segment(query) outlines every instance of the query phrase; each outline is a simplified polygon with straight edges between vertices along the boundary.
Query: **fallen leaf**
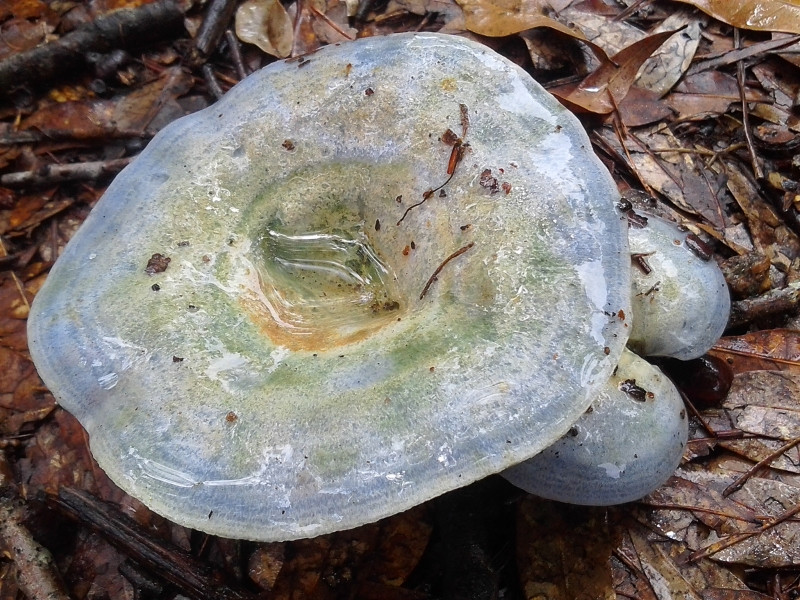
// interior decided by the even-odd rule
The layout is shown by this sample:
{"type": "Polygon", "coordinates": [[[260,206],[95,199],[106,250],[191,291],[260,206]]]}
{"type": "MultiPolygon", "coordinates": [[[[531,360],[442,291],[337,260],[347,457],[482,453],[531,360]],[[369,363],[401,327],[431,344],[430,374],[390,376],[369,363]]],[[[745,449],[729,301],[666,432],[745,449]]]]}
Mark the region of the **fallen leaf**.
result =
{"type": "Polygon", "coordinates": [[[237,8],[235,19],[235,31],[240,40],[256,45],[266,53],[279,58],[285,58],[291,55],[294,39],[293,21],[279,0],[248,0],[237,8]]]}
{"type": "Polygon", "coordinates": [[[719,263],[732,296],[734,300],[751,297],[768,291],[772,286],[770,275],[770,262],[767,256],[753,251],[742,255],[735,255],[719,263]]]}
{"type": "Polygon", "coordinates": [[[526,598],[547,598],[551,600],[573,600],[577,598],[594,598],[600,600],[613,600],[616,596],[612,585],[610,561],[614,543],[606,508],[578,507],[540,499],[533,496],[526,496],[519,505],[517,533],[517,559],[521,582],[526,598]]]}
{"type": "Polygon", "coordinates": [[[636,127],[655,123],[666,119],[674,114],[669,105],[662,99],[658,93],[643,88],[632,86],[623,100],[617,106],[620,120],[628,127],[636,127]]]}
{"type": "MultiPolygon", "coordinates": [[[[693,553],[682,562],[698,564],[708,558],[721,562],[773,568],[797,565],[800,561],[800,522],[789,520],[772,524],[768,518],[776,519],[796,506],[800,496],[800,487],[765,477],[752,477],[726,499],[720,494],[752,466],[750,462],[726,454],[701,463],[689,463],[680,467],[677,473],[677,479],[687,480],[695,485],[694,502],[688,497],[689,506],[667,502],[664,507],[643,520],[663,535],[685,544],[693,553]],[[758,518],[757,524],[744,517],[751,513],[758,518]],[[750,513],[741,513],[744,508],[750,513]]],[[[672,479],[664,488],[673,485],[672,479]]],[[[644,500],[649,503],[653,495],[644,500]]]]}
{"type": "Polygon", "coordinates": [[[728,176],[727,187],[744,213],[756,250],[770,257],[772,264],[781,265],[788,270],[793,260],[800,256],[800,238],[785,223],[777,211],[763,196],[760,189],[742,169],[741,163],[724,157],[722,161],[728,176]]]}
{"type": "MultiPolygon", "coordinates": [[[[722,534],[743,531],[746,527],[759,525],[760,521],[756,512],[749,508],[723,496],[721,492],[701,483],[697,483],[679,476],[673,476],[662,486],[641,501],[644,505],[663,510],[690,510],[694,518],[705,526],[722,534]]],[[[669,523],[659,518],[660,529],[668,528],[673,539],[686,540],[683,533],[677,534],[685,528],[689,521],[680,524],[677,520],[669,523]]]]}
{"type": "MultiPolygon", "coordinates": [[[[796,566],[800,563],[800,522],[789,519],[772,525],[767,519],[757,533],[740,540],[733,536],[735,543],[713,554],[712,559],[762,568],[776,568],[796,566]]],[[[730,496],[737,501],[759,509],[763,514],[776,519],[800,505],[800,487],[765,478],[753,477],[746,482],[742,488],[730,496]]]]}
{"type": "Polygon", "coordinates": [[[782,58],[769,57],[762,62],[751,67],[751,71],[758,81],[761,87],[769,94],[765,99],[769,100],[771,104],[786,111],[790,112],[794,110],[795,99],[800,82],[800,76],[797,71],[786,63],[782,58]]]}
{"type": "Polygon", "coordinates": [[[752,590],[744,590],[725,588],[711,588],[703,591],[702,596],[703,600],[774,600],[774,596],[762,594],[752,590]]]}
{"type": "Polygon", "coordinates": [[[53,28],[45,27],[43,23],[34,23],[25,19],[15,18],[0,24],[0,61],[21,52],[32,49],[44,41],[53,28]]]}
{"type": "Polygon", "coordinates": [[[43,107],[22,122],[21,129],[25,130],[36,129],[52,139],[91,139],[126,136],[138,137],[146,132],[152,135],[161,127],[185,113],[175,99],[189,90],[193,82],[191,75],[179,67],[166,68],[161,77],[126,94],[110,100],[96,99],[60,102],[43,107]]]}
{"type": "Polygon", "coordinates": [[[291,53],[293,57],[301,56],[316,51],[322,44],[317,32],[319,28],[318,22],[320,18],[319,15],[324,14],[326,10],[326,0],[300,0],[289,6],[289,14],[294,20],[294,36],[291,53]]]}
{"type": "Polygon", "coordinates": [[[724,226],[721,206],[720,193],[724,190],[723,183],[717,173],[707,168],[702,155],[710,153],[704,148],[685,148],[668,127],[649,126],[630,133],[624,141],[627,148],[623,149],[619,136],[607,127],[595,132],[609,151],[615,153],[621,162],[630,164],[631,169],[644,185],[663,194],[683,210],[703,217],[718,230],[724,226]]]}
{"type": "Polygon", "coordinates": [[[47,5],[40,0],[6,0],[3,4],[5,5],[4,10],[7,14],[20,19],[34,19],[42,17],[47,9],[47,5]]]}
{"type": "Polygon", "coordinates": [[[625,21],[614,19],[614,13],[608,14],[594,6],[590,7],[583,3],[578,3],[567,8],[559,13],[560,18],[578,30],[589,40],[601,47],[608,57],[616,54],[625,48],[647,37],[647,33],[625,21]]]}
{"type": "Polygon", "coordinates": [[[671,548],[668,543],[661,543],[650,534],[637,528],[631,528],[628,532],[636,552],[642,571],[659,598],[672,598],[679,597],[686,600],[700,600],[698,591],[683,575],[675,562],[669,555],[671,548]]]}
{"type": "Polygon", "coordinates": [[[316,17],[312,22],[312,27],[318,39],[322,42],[329,44],[333,44],[356,39],[359,31],[348,24],[347,8],[345,3],[331,0],[327,5],[322,1],[318,2],[321,6],[317,8],[316,3],[305,3],[316,17]]]}
{"type": "Polygon", "coordinates": [[[775,329],[754,332],[740,336],[721,338],[709,353],[727,362],[735,373],[744,373],[749,371],[766,370],[786,371],[800,375],[800,331],[783,329],[775,329]]]}
{"type": "MultiPolygon", "coordinates": [[[[722,114],[726,112],[732,103],[740,103],[741,99],[738,84],[735,77],[720,71],[706,71],[685,77],[664,100],[678,113],[681,119],[700,118],[705,118],[710,115],[722,114]]],[[[767,96],[750,88],[745,88],[746,98],[749,102],[763,102],[768,100],[767,96]]]]}
{"type": "Polygon", "coordinates": [[[567,105],[588,112],[599,114],[607,114],[613,111],[627,94],[641,66],[661,44],[676,32],[668,31],[646,37],[615,54],[609,62],[605,62],[576,86],[561,86],[549,90],[567,105]]]}
{"type": "Polygon", "coordinates": [[[796,439],[800,434],[800,373],[795,372],[755,371],[741,373],[735,379],[727,398],[722,405],[731,421],[737,429],[749,435],[745,438],[721,441],[720,445],[755,463],[767,460],[770,468],[792,473],[800,473],[800,450],[797,446],[785,448],[787,442],[796,439]]]}
{"type": "Polygon", "coordinates": [[[531,29],[539,27],[547,27],[577,39],[585,40],[584,36],[579,32],[566,26],[552,18],[545,16],[542,12],[549,4],[541,0],[534,0],[524,7],[509,8],[486,0],[456,0],[464,13],[466,29],[475,33],[489,37],[502,37],[516,34],[531,29]]]}
{"type": "Polygon", "coordinates": [[[713,17],[723,22],[738,28],[765,31],[775,31],[791,33],[800,33],[800,6],[797,2],[789,0],[741,0],[733,2],[729,0],[678,0],[694,6],[713,17]]]}
{"type": "Polygon", "coordinates": [[[652,33],[658,33],[664,31],[675,31],[644,63],[638,71],[635,81],[636,85],[657,93],[660,96],[664,96],[680,79],[689,67],[699,46],[701,26],[701,21],[687,11],[677,11],[664,20],[652,33]]]}

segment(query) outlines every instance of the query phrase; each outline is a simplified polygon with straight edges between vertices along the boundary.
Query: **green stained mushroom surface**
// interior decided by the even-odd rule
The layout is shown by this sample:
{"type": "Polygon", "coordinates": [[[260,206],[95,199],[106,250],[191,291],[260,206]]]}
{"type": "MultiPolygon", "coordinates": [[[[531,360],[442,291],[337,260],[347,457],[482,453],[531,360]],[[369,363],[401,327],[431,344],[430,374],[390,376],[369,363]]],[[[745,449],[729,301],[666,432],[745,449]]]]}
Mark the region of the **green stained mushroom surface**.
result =
{"type": "Polygon", "coordinates": [[[577,120],[519,68],[475,41],[437,34],[400,34],[326,47],[304,59],[276,62],[244,80],[215,105],[170,125],[118,176],[59,259],[35,301],[29,323],[29,342],[38,370],[56,397],[86,427],[95,459],[116,483],[159,513],[179,523],[218,535],[258,540],[296,539],[348,528],[390,515],[527,459],[561,437],[582,414],[613,371],[627,340],[630,285],[626,219],[615,210],[616,189],[577,120]]]}

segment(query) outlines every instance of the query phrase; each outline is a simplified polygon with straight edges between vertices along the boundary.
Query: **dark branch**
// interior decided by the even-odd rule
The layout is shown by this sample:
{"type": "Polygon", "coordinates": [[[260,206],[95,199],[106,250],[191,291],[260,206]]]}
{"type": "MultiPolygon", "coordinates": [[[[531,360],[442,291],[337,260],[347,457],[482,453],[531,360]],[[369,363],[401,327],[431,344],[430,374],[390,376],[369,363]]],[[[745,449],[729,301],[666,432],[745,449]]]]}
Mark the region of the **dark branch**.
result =
{"type": "Polygon", "coordinates": [[[164,0],[134,9],[119,10],[98,19],[71,32],[55,41],[15,55],[0,62],[0,96],[7,96],[27,86],[49,85],[69,74],[88,66],[87,54],[91,52],[105,53],[118,48],[142,47],[159,40],[168,39],[182,26],[183,12],[173,0],[164,0]]]}

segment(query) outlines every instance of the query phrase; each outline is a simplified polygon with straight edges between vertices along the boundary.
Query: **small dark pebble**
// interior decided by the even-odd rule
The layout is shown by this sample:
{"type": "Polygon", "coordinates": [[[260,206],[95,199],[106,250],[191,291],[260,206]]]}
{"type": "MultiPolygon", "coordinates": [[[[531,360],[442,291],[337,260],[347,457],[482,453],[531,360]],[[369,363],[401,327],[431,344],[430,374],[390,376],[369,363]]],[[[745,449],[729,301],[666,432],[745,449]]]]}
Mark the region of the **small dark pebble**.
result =
{"type": "Polygon", "coordinates": [[[704,407],[717,405],[726,397],[731,386],[733,378],[733,372],[731,368],[723,359],[710,355],[705,355],[699,358],[687,361],[682,361],[675,359],[661,359],[658,364],[689,399],[693,403],[704,407]]]}

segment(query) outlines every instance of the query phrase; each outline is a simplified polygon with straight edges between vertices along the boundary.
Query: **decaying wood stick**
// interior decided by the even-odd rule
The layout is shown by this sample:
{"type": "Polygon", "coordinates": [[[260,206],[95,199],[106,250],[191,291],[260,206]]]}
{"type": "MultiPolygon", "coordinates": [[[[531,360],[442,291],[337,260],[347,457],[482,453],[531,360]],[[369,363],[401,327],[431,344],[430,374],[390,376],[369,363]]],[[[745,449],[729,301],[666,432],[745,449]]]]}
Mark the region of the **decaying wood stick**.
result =
{"type": "Polygon", "coordinates": [[[792,283],[784,288],[771,290],[755,298],[750,298],[733,302],[728,327],[735,327],[747,324],[756,320],[786,313],[795,313],[800,307],[800,283],[792,283]]]}
{"type": "Polygon", "coordinates": [[[22,592],[32,600],[69,600],[57,569],[48,550],[36,542],[29,531],[22,523],[25,511],[15,485],[8,474],[9,469],[2,452],[0,452],[0,545],[7,549],[17,569],[17,581],[22,592]]]}
{"type": "Polygon", "coordinates": [[[199,600],[254,600],[255,596],[242,589],[235,589],[224,584],[220,574],[185,551],[168,542],[154,538],[143,531],[139,525],[120,511],[117,507],[101,501],[83,491],[70,488],[61,488],[57,501],[59,507],[88,524],[139,564],[178,588],[182,593],[199,600]]]}
{"type": "Polygon", "coordinates": [[[208,8],[197,36],[194,41],[195,55],[192,62],[201,63],[215,51],[221,38],[229,26],[237,4],[236,0],[213,0],[208,8]]]}
{"type": "Polygon", "coordinates": [[[55,164],[49,164],[33,171],[12,172],[0,175],[0,185],[6,187],[41,186],[48,186],[69,181],[91,181],[99,179],[105,176],[114,175],[130,163],[133,157],[128,157],[119,159],[59,165],[55,164]]]}
{"type": "Polygon", "coordinates": [[[177,29],[182,28],[183,13],[179,5],[172,0],[163,0],[133,9],[118,10],[80,27],[57,40],[14,55],[0,62],[0,96],[7,95],[24,88],[44,84],[49,84],[69,73],[87,66],[87,53],[94,52],[104,53],[117,48],[142,47],[161,39],[169,39],[177,29]]]}

